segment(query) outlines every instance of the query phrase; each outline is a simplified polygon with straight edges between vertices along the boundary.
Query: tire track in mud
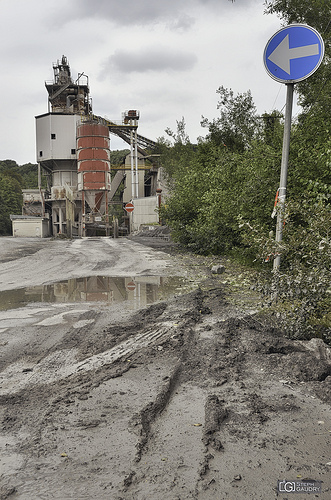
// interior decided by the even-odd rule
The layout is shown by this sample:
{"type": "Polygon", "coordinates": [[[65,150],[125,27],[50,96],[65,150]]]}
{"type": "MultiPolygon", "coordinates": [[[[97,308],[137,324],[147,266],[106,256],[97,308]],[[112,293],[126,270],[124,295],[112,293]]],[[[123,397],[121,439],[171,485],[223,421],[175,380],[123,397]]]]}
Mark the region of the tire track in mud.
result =
{"type": "Polygon", "coordinates": [[[134,414],[129,423],[129,430],[140,437],[139,438],[136,447],[137,450],[135,458],[135,462],[139,462],[141,460],[144,450],[148,443],[152,423],[156,420],[167,406],[177,384],[181,371],[181,364],[179,363],[174,368],[170,374],[166,377],[166,381],[159,389],[154,400],[146,405],[139,413],[134,414]]]}
{"type": "MultiPolygon", "coordinates": [[[[293,468],[302,474],[306,467],[303,456],[310,453],[309,471],[313,475],[326,481],[328,474],[328,466],[319,464],[321,448],[328,449],[323,436],[318,437],[314,431],[314,422],[324,426],[324,420],[329,413],[329,407],[314,399],[313,406],[305,407],[311,397],[304,393],[308,385],[302,387],[303,380],[308,383],[309,390],[327,400],[331,383],[330,349],[321,342],[297,342],[284,338],[280,332],[249,315],[229,315],[226,320],[210,321],[207,315],[190,325],[180,349],[180,370],[175,372],[172,394],[168,391],[170,384],[160,389],[160,401],[166,393],[166,405],[151,404],[141,411],[138,420],[140,431],[137,465],[128,471],[123,483],[123,500],[132,500],[149,498],[213,500],[221,495],[242,500],[251,497],[253,490],[256,500],[273,496],[277,479],[293,468]],[[311,441],[308,445],[299,438],[302,424],[310,429],[305,439],[311,441]],[[189,416],[187,421],[177,410],[184,407],[189,416]],[[190,402],[183,403],[186,390],[192,397],[190,402]],[[194,425],[198,431],[193,438],[191,431],[194,425]],[[196,393],[190,392],[193,383],[196,393]]],[[[199,310],[208,313],[209,306],[203,307],[200,299],[199,310]]]]}
{"type": "MultiPolygon", "coordinates": [[[[86,463],[93,464],[93,473],[88,480],[86,498],[141,500],[148,498],[162,498],[166,500],[213,500],[221,496],[243,500],[249,498],[263,499],[274,496],[273,485],[277,484],[277,477],[293,470],[304,473],[306,446],[298,437],[310,414],[316,420],[326,420],[328,409],[315,399],[313,411],[308,405],[302,382],[310,383],[309,391],[325,388],[326,398],[330,366],[329,352],[318,342],[316,346],[286,339],[278,332],[249,316],[241,315],[225,304],[219,291],[208,293],[198,291],[168,302],[165,308],[153,306],[136,314],[127,327],[112,325],[101,335],[88,340],[86,345],[95,340],[93,355],[76,363],[81,369],[47,385],[35,386],[10,397],[3,396],[0,401],[8,405],[2,427],[9,432],[29,428],[31,433],[22,446],[21,453],[30,455],[31,464],[38,464],[43,456],[47,462],[72,442],[72,459],[69,453],[64,466],[56,463],[52,472],[38,479],[44,491],[53,492],[57,478],[69,480],[73,493],[80,491],[80,477],[85,477],[86,463]],[[100,442],[101,437],[111,436],[116,445],[102,448],[100,442]],[[88,460],[78,459],[75,445],[80,453],[90,454],[88,460]],[[77,445],[77,435],[88,443],[77,445]],[[40,413],[36,419],[35,407],[38,403],[40,413]],[[133,342],[138,337],[140,348],[133,342]],[[95,481],[99,473],[103,480],[95,481]],[[294,451],[288,449],[289,442],[294,451]]],[[[315,436],[313,422],[309,428],[313,438],[309,446],[310,473],[327,478],[327,467],[318,463],[325,436],[315,436]]],[[[26,468],[24,481],[32,483],[35,472],[26,468]]],[[[17,499],[28,500],[30,492],[23,493],[17,499]]],[[[89,352],[83,344],[79,351],[89,352]]],[[[18,484],[14,482],[6,485],[10,488],[18,484]]]]}
{"type": "MultiPolygon", "coordinates": [[[[37,462],[40,455],[48,454],[52,447],[47,441],[48,432],[44,435],[54,417],[54,410],[69,407],[76,401],[85,401],[95,389],[104,385],[106,381],[121,376],[130,369],[136,367],[135,363],[142,363],[141,359],[153,362],[156,354],[160,354],[170,346],[174,352],[190,324],[194,324],[199,316],[196,312],[196,308],[185,304],[181,307],[176,299],[172,308],[156,305],[138,313],[131,325],[131,330],[126,333],[128,338],[112,349],[93,355],[93,367],[89,360],[80,362],[75,366],[83,369],[72,371],[66,377],[61,374],[60,380],[52,381],[48,377],[46,385],[42,379],[36,384],[27,383],[19,391],[8,394],[3,394],[0,399],[0,404],[6,407],[4,417],[2,421],[2,430],[9,434],[13,431],[16,435],[22,428],[30,428],[29,434],[18,448],[23,455],[28,451],[30,458],[35,455],[37,462]],[[130,362],[125,359],[130,354],[135,353],[130,362]],[[140,331],[137,336],[136,329],[140,322],[140,331]],[[20,408],[20,413],[15,412],[18,404],[20,408]],[[36,404],[38,405],[38,412],[36,416],[35,412],[36,404]],[[183,311],[186,313],[181,321],[183,311]]],[[[154,399],[142,408],[136,415],[136,423],[141,429],[140,436],[137,441],[135,459],[141,455],[148,441],[150,426],[167,405],[176,384],[180,371],[180,362],[165,378],[165,380],[156,391],[154,399]]],[[[25,482],[29,483],[32,472],[27,472],[25,482]]],[[[128,428],[132,429],[133,423],[132,417],[128,423],[128,428]]],[[[96,346],[96,350],[106,347],[103,340],[100,347],[96,346]]],[[[54,356],[52,363],[56,363],[56,350],[54,356]]],[[[24,376],[30,377],[31,372],[26,372],[24,376]]],[[[45,363],[44,368],[49,370],[50,366],[45,363]]],[[[193,294],[193,302],[196,307],[196,301],[193,294]]],[[[20,498],[29,498],[29,492],[26,497],[24,495],[20,498]]],[[[109,331],[115,330],[113,325],[109,331]]],[[[10,490],[11,484],[7,486],[10,490]]]]}
{"type": "Polygon", "coordinates": [[[177,327],[180,326],[176,321],[161,321],[158,325],[143,328],[141,332],[136,333],[113,348],[91,356],[80,362],[75,362],[75,358],[77,354],[77,348],[75,349],[51,352],[50,354],[42,359],[34,366],[29,366],[28,370],[25,369],[26,363],[21,360],[8,366],[1,374],[0,383],[0,395],[11,394],[18,393],[28,386],[48,384],[70,377],[83,372],[95,371],[101,369],[105,366],[111,365],[122,358],[127,357],[142,349],[151,347],[155,344],[161,345],[171,337],[175,337],[177,332],[177,327]]]}

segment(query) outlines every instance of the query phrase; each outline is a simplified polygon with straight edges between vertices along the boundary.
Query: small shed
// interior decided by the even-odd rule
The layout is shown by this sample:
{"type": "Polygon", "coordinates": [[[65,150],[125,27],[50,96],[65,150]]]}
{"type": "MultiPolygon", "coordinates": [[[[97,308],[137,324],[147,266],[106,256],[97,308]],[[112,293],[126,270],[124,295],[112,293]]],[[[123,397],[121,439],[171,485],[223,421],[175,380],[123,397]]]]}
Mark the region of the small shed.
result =
{"type": "Polygon", "coordinates": [[[50,222],[48,217],[39,217],[23,215],[10,215],[12,223],[13,237],[37,237],[44,238],[50,236],[50,222]]]}

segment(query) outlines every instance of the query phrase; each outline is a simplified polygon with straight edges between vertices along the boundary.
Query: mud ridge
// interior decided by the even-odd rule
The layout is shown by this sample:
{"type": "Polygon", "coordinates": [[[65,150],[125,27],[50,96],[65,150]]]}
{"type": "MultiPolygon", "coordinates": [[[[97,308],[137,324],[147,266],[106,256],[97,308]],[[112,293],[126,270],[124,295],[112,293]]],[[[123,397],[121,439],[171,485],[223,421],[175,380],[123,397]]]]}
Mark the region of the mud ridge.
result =
{"type": "Polygon", "coordinates": [[[179,363],[166,378],[165,383],[161,386],[157,395],[154,401],[149,403],[138,413],[133,416],[129,423],[129,430],[139,435],[139,440],[136,446],[137,451],[134,461],[138,463],[141,459],[145,448],[147,447],[150,436],[150,427],[166,407],[178,382],[182,367],[181,363],[179,363]]]}
{"type": "Polygon", "coordinates": [[[227,417],[228,414],[226,409],[224,406],[224,401],[221,401],[218,396],[214,394],[208,396],[205,404],[205,414],[204,435],[202,439],[203,442],[206,446],[210,445],[214,449],[218,451],[222,450],[223,446],[221,442],[214,434],[219,431],[222,423],[227,417]]]}

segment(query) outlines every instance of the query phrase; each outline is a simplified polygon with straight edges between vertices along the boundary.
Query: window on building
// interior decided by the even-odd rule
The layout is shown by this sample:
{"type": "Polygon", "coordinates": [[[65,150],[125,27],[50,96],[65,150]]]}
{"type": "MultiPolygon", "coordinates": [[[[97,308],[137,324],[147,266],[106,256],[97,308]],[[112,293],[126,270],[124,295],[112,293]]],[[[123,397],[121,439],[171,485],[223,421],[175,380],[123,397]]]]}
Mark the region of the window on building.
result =
{"type": "Polygon", "coordinates": [[[71,149],[71,153],[72,155],[76,154],[76,149],[71,149]]]}
{"type": "Polygon", "coordinates": [[[41,157],[43,156],[43,152],[41,150],[39,153],[40,158],[41,157]]]}
{"type": "Polygon", "coordinates": [[[51,134],[51,139],[56,139],[56,134],[52,133],[51,134]]]}

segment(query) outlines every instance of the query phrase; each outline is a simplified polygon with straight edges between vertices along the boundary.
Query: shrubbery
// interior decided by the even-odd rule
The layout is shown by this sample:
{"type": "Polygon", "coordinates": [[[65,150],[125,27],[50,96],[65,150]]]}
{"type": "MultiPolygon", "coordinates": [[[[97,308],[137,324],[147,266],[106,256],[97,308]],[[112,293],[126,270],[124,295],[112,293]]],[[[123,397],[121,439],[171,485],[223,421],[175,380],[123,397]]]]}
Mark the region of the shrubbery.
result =
{"type": "Polygon", "coordinates": [[[176,239],[191,250],[201,253],[231,253],[243,256],[260,266],[261,287],[267,301],[277,305],[280,322],[293,338],[309,338],[315,334],[330,342],[330,285],[331,191],[330,187],[331,157],[331,78],[331,32],[330,28],[331,6],[329,0],[295,0],[288,2],[281,0],[265,0],[266,13],[277,13],[285,24],[297,22],[313,26],[320,32],[325,43],[325,58],[317,72],[295,86],[302,112],[292,123],[286,207],[286,222],[282,242],[276,245],[272,232],[275,228],[275,219],[271,218],[275,196],[279,184],[283,128],[282,115],[277,109],[258,117],[250,91],[235,95],[233,91],[220,86],[216,91],[219,97],[217,105],[218,117],[211,120],[203,117],[202,126],[208,128],[208,134],[195,145],[191,144],[185,132],[184,119],[177,123],[177,133],[167,131],[173,140],[172,145],[163,140],[163,164],[169,180],[170,195],[162,209],[162,219],[169,224],[176,239]],[[276,253],[281,253],[281,265],[277,272],[273,272],[272,261],[276,253]]]}
{"type": "Polygon", "coordinates": [[[300,202],[291,200],[286,206],[286,221],[283,232],[283,241],[277,244],[272,237],[264,236],[261,228],[253,227],[250,223],[239,218],[243,239],[250,247],[255,249],[257,257],[263,265],[260,275],[259,285],[265,301],[271,303],[276,310],[279,322],[291,338],[306,339],[318,336],[331,344],[331,286],[330,282],[331,268],[331,208],[329,204],[325,204],[322,200],[318,201],[308,192],[303,195],[300,202]],[[277,254],[281,254],[281,265],[279,270],[273,270],[273,257],[277,254]]]}
{"type": "Polygon", "coordinates": [[[250,92],[235,95],[232,90],[221,87],[216,91],[219,97],[217,108],[220,116],[212,120],[203,118],[202,125],[208,129],[207,136],[195,145],[191,144],[185,132],[184,119],[177,123],[177,134],[167,130],[173,141],[172,145],[163,140],[162,147],[167,151],[162,156],[164,168],[169,180],[170,194],[161,210],[162,219],[172,228],[174,238],[189,249],[199,253],[235,253],[260,264],[264,292],[277,302],[282,323],[290,335],[296,338],[309,338],[314,334],[330,340],[330,274],[331,138],[331,102],[329,97],[331,90],[331,38],[328,19],[331,15],[331,4],[323,1],[323,10],[318,0],[312,2],[272,0],[266,2],[267,12],[276,12],[287,22],[306,22],[318,29],[324,38],[326,51],[324,61],[316,74],[295,86],[303,112],[292,123],[286,206],[286,221],[282,243],[276,244],[271,233],[275,228],[275,219],[271,218],[275,196],[279,183],[282,147],[283,125],[281,112],[275,110],[258,117],[250,92]],[[271,263],[276,252],[281,254],[281,266],[277,273],[273,272],[271,263]]]}

